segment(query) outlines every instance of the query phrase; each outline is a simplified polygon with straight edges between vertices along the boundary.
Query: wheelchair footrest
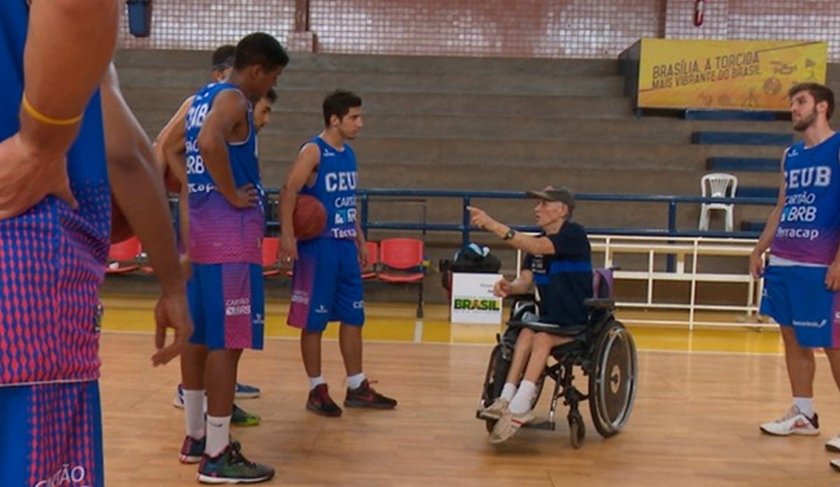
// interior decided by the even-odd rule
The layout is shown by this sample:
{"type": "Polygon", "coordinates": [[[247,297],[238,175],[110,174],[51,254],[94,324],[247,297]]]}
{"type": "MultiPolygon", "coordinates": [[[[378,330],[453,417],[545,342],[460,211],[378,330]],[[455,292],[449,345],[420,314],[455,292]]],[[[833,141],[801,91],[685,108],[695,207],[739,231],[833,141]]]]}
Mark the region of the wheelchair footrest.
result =
{"type": "Polygon", "coordinates": [[[525,425],[522,427],[526,427],[530,429],[534,429],[550,431],[554,431],[556,427],[555,423],[553,423],[548,420],[545,420],[537,422],[536,421],[525,425]]]}

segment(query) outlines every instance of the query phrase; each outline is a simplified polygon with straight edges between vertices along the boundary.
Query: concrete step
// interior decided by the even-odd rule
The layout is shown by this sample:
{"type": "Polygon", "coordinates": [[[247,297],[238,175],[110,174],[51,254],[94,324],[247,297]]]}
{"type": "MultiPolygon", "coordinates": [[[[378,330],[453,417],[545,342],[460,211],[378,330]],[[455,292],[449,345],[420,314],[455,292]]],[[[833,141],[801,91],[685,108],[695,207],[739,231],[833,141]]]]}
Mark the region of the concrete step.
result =
{"type": "Polygon", "coordinates": [[[745,186],[739,185],[736,191],[736,197],[743,197],[766,198],[777,198],[779,191],[779,186],[745,186]]]}
{"type": "MultiPolygon", "coordinates": [[[[420,114],[444,116],[457,115],[492,116],[526,116],[534,118],[617,119],[637,120],[633,114],[629,99],[618,96],[597,98],[574,96],[548,96],[427,93],[422,95],[405,93],[389,93],[362,91],[363,109],[366,114],[377,114],[384,113],[406,115],[420,114]]],[[[196,91],[198,85],[192,88],[180,87],[171,88],[123,85],[122,90],[125,97],[135,111],[151,111],[169,115],[185,99],[196,91]]],[[[293,90],[281,83],[278,87],[279,98],[273,109],[280,112],[313,114],[319,117],[322,101],[328,90],[293,90]]]]}
{"type": "Polygon", "coordinates": [[[757,158],[735,157],[712,157],[707,160],[707,170],[717,172],[765,172],[778,173],[780,170],[780,158],[757,158]]]}
{"type": "Polygon", "coordinates": [[[707,109],[685,109],[684,118],[694,120],[732,121],[762,121],[769,122],[776,121],[778,117],[777,112],[752,110],[729,110],[707,109]]]}
{"type": "MultiPolygon", "coordinates": [[[[635,168],[688,168],[693,171],[705,171],[706,158],[716,156],[772,157],[778,154],[778,149],[771,147],[730,146],[704,146],[619,143],[561,142],[550,140],[506,140],[502,142],[489,142],[485,139],[457,138],[442,139],[436,138],[360,137],[353,144],[360,161],[381,160],[400,161],[420,164],[446,162],[454,164],[454,169],[463,164],[478,164],[488,166],[516,163],[526,167],[571,166],[586,170],[599,169],[610,169],[620,165],[635,168]]],[[[267,130],[260,140],[261,155],[291,159],[297,154],[298,147],[309,137],[290,136],[267,130]]]]}
{"type": "Polygon", "coordinates": [[[697,144],[714,144],[719,145],[723,144],[734,145],[756,145],[763,146],[767,145],[780,146],[787,146],[793,143],[794,139],[793,135],[789,133],[751,132],[734,132],[712,131],[706,131],[704,132],[697,132],[692,135],[692,143],[697,144]]]}
{"type": "MultiPolygon", "coordinates": [[[[558,77],[589,75],[618,75],[617,60],[521,58],[477,58],[434,56],[406,56],[356,55],[292,52],[290,56],[290,62],[285,71],[314,71],[338,73],[351,72],[394,73],[457,73],[480,74],[505,72],[535,74],[558,77]]],[[[118,51],[115,57],[116,65],[158,69],[180,66],[196,69],[209,70],[212,51],[166,51],[164,55],[158,50],[131,49],[118,51]]]]}
{"type": "MultiPolygon", "coordinates": [[[[397,138],[484,139],[489,142],[504,140],[552,140],[556,142],[579,142],[684,145],[688,144],[695,124],[658,120],[612,120],[593,119],[582,125],[580,119],[568,118],[545,119],[520,116],[505,116],[489,117],[477,115],[465,116],[417,115],[409,117],[399,114],[368,112],[366,117],[363,138],[397,138]]],[[[323,123],[319,113],[286,112],[278,109],[273,114],[265,136],[271,136],[276,130],[286,135],[294,135],[302,139],[320,131],[323,123]]],[[[171,115],[170,111],[143,111],[138,114],[141,124],[152,132],[165,125],[171,115]]]]}
{"type": "MultiPolygon", "coordinates": [[[[526,93],[530,95],[567,96],[607,96],[620,97],[622,93],[623,79],[619,76],[592,75],[575,77],[573,82],[564,82],[556,76],[515,74],[509,73],[488,73],[480,76],[466,73],[439,74],[431,73],[384,73],[350,72],[344,73],[338,85],[335,73],[316,71],[290,71],[281,76],[278,84],[289,89],[304,89],[311,90],[319,88],[326,92],[339,87],[361,93],[370,92],[401,93],[457,93],[511,95],[526,93]]],[[[153,70],[131,66],[119,69],[120,82],[127,86],[176,88],[201,85],[207,75],[203,72],[178,67],[153,70]]]]}

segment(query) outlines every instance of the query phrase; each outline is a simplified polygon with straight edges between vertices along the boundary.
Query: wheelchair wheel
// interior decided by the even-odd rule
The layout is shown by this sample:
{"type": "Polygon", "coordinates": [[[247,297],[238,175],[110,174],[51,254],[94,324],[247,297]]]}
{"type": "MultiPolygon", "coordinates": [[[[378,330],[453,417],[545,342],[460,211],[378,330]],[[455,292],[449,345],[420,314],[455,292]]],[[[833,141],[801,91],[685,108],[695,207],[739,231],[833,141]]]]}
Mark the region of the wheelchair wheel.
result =
{"type": "Polygon", "coordinates": [[[580,449],[584,443],[585,435],[585,427],[582,416],[577,412],[569,415],[568,419],[570,430],[570,438],[573,449],[580,449]]]}
{"type": "MultiPolygon", "coordinates": [[[[498,344],[493,348],[487,368],[484,386],[482,393],[482,406],[486,407],[493,403],[500,395],[505,382],[510,365],[512,354],[512,350],[502,344],[498,344]]],[[[485,419],[485,425],[488,433],[491,433],[497,421],[493,419],[485,419]]]]}
{"type": "Polygon", "coordinates": [[[589,381],[589,400],[592,419],[596,430],[605,438],[615,435],[627,422],[631,413],[635,397],[637,384],[637,360],[635,344],[628,330],[619,321],[612,321],[600,337],[595,349],[594,368],[589,381]]]}
{"type": "Polygon", "coordinates": [[[483,406],[489,406],[494,400],[500,396],[510,365],[512,353],[506,346],[499,344],[494,347],[491,353],[490,359],[486,373],[484,388],[482,395],[483,406]]]}

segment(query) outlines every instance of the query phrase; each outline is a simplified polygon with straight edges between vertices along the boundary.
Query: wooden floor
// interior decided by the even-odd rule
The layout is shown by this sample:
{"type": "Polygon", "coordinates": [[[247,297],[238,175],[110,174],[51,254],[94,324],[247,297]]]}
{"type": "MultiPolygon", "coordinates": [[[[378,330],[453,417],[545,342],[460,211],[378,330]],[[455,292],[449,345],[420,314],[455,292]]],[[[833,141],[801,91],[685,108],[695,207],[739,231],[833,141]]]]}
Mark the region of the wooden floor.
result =
{"type": "MultiPolygon", "coordinates": [[[[789,405],[789,391],[782,357],[776,354],[640,351],[639,389],[635,409],[627,427],[618,435],[605,441],[596,434],[585,409],[588,435],[582,450],[571,449],[565,420],[559,421],[557,432],[524,430],[501,447],[489,444],[483,423],[473,418],[491,345],[367,342],[366,371],[379,390],[401,401],[395,411],[347,410],[342,418],[321,418],[303,409],[307,390],[296,339],[268,339],[265,352],[245,352],[241,367],[240,379],[263,387],[262,398],[240,401],[242,406],[263,416],[261,426],[232,430],[248,457],[274,466],[279,474],[270,485],[309,486],[680,486],[815,486],[840,484],[840,475],[830,469],[823,442],[840,429],[840,401],[823,356],[818,363],[816,395],[823,431],[821,437],[772,438],[759,434],[758,423],[779,416],[789,405]]],[[[183,436],[182,412],[170,405],[178,378],[177,364],[155,369],[148,365],[152,346],[151,334],[104,332],[102,346],[103,367],[102,386],[105,433],[105,463],[108,486],[194,486],[196,467],[178,464],[178,452],[183,436]]],[[[325,373],[337,401],[343,399],[341,362],[336,341],[325,341],[325,373]]],[[[543,401],[537,415],[544,415],[548,408],[543,401]]]]}

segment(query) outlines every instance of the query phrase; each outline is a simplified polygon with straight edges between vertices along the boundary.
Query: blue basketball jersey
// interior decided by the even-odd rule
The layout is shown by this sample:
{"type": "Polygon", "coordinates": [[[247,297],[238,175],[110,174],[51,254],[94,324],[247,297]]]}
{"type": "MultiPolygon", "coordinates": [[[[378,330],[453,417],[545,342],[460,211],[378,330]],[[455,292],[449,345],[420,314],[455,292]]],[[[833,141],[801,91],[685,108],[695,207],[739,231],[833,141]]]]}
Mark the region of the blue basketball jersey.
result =
{"type": "Polygon", "coordinates": [[[192,260],[199,263],[261,262],[261,239],[264,233],[264,209],[262,205],[264,197],[258,161],[256,135],[252,112],[250,108],[247,115],[249,130],[248,138],[241,142],[230,142],[226,143],[232,173],[236,188],[251,183],[260,191],[260,207],[241,209],[233,207],[217,190],[215,183],[206,167],[198,146],[199,133],[217,95],[226,90],[238,90],[237,86],[230,83],[211,83],[198,91],[186,116],[186,156],[189,196],[189,247],[192,260]]]}
{"type": "Polygon", "coordinates": [[[792,145],[786,150],[784,164],[785,200],[778,227],[771,246],[771,253],[776,256],[798,262],[817,264],[830,264],[834,258],[840,238],[840,177],[834,177],[834,173],[840,169],[840,134],[836,134],[814,147],[806,147],[802,141],[792,145]]]}
{"type": "Polygon", "coordinates": [[[299,193],[316,197],[323,205],[326,211],[327,219],[327,224],[321,236],[340,239],[356,239],[356,225],[357,216],[356,199],[357,177],[357,163],[355,153],[348,144],[344,144],[343,149],[339,150],[329,144],[319,136],[311,138],[310,142],[318,146],[320,153],[316,179],[312,186],[304,186],[299,193]]]}

